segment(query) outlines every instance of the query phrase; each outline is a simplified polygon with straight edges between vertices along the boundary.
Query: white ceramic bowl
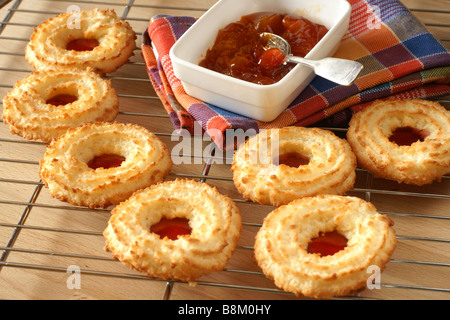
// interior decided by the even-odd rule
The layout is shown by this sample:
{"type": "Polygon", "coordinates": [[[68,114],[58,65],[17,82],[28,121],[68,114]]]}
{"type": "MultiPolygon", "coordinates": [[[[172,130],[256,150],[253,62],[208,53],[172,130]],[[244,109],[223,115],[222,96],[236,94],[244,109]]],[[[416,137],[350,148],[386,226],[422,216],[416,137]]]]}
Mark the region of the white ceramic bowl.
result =
{"type": "Polygon", "coordinates": [[[258,120],[266,122],[274,120],[282,111],[286,109],[314,77],[313,70],[299,64],[280,81],[271,85],[259,85],[231,77],[199,66],[199,62],[204,58],[208,49],[214,44],[218,31],[233,22],[239,21],[242,16],[258,12],[272,12],[282,14],[291,14],[304,17],[315,23],[320,23],[330,30],[306,57],[313,59],[320,59],[334,54],[339,46],[342,37],[348,29],[351,10],[349,3],[345,0],[220,0],[212,7],[175,43],[170,52],[175,75],[180,79],[187,93],[196,98],[221,108],[258,120]]]}

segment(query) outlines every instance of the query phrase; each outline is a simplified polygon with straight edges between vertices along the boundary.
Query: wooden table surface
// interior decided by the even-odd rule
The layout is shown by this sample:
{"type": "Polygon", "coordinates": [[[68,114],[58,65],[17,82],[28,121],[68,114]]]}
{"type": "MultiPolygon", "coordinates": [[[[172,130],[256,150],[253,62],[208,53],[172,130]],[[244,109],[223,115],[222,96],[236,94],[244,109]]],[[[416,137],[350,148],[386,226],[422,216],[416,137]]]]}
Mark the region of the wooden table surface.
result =
{"type": "MultiPolygon", "coordinates": [[[[225,270],[200,279],[195,288],[183,282],[169,282],[147,277],[126,267],[111,258],[110,253],[104,251],[103,231],[109,218],[109,210],[92,210],[75,207],[51,198],[38,176],[39,162],[45,150],[45,143],[27,141],[9,132],[8,126],[1,122],[0,127],[0,299],[274,299],[300,299],[293,295],[281,292],[263,275],[252,259],[254,237],[263,219],[274,208],[244,202],[233,185],[229,164],[184,164],[175,166],[167,179],[184,178],[197,179],[213,185],[236,201],[242,215],[244,224],[239,246],[225,270]],[[80,288],[73,287],[73,270],[80,270],[80,288]]],[[[399,299],[450,299],[450,177],[444,177],[442,182],[421,188],[397,184],[380,179],[373,179],[365,170],[358,170],[357,185],[348,193],[372,201],[379,210],[387,214],[394,220],[398,239],[398,246],[381,278],[383,286],[378,290],[366,289],[350,298],[399,299]]],[[[101,8],[112,8],[130,23],[138,35],[138,45],[150,18],[156,14],[190,15],[198,17],[214,4],[216,0],[137,0],[133,1],[119,0],[97,1],[74,1],[24,0],[10,2],[0,10],[0,89],[1,98],[12,88],[13,84],[31,72],[31,68],[24,59],[24,50],[34,26],[76,4],[82,9],[101,8]]],[[[154,132],[172,149],[177,142],[172,140],[173,126],[150,85],[139,49],[129,62],[113,74],[109,75],[120,97],[120,113],[116,121],[138,123],[154,132]]],[[[446,47],[450,49],[450,0],[402,0],[413,12],[446,47]]],[[[443,105],[450,106],[449,97],[438,99],[443,105]]]]}

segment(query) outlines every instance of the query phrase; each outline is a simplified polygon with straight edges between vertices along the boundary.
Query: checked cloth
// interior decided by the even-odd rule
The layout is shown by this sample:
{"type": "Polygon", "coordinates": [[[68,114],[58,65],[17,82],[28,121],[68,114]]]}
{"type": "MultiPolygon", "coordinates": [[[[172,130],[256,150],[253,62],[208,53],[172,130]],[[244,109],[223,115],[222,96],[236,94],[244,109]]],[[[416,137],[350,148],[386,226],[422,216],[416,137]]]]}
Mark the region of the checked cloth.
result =
{"type": "MultiPolygon", "coordinates": [[[[196,99],[186,94],[181,83],[174,74],[169,54],[170,48],[196,20],[192,17],[182,16],[166,16],[154,17],[144,34],[142,45],[142,52],[151,83],[177,130],[186,129],[193,134],[195,123],[199,123],[206,132],[212,129],[225,135],[228,129],[256,130],[285,127],[290,125],[305,126],[313,125],[324,119],[334,124],[347,123],[353,114],[375,100],[393,98],[407,99],[435,97],[450,94],[450,54],[413,15],[403,4],[396,0],[348,0],[352,7],[349,29],[343,38],[340,47],[334,56],[359,61],[364,65],[364,69],[356,81],[350,86],[341,86],[317,76],[289,107],[272,122],[261,122],[219,108],[196,99]]],[[[218,146],[222,148],[233,146],[218,146]]],[[[221,141],[227,141],[222,137],[221,141]]]]}

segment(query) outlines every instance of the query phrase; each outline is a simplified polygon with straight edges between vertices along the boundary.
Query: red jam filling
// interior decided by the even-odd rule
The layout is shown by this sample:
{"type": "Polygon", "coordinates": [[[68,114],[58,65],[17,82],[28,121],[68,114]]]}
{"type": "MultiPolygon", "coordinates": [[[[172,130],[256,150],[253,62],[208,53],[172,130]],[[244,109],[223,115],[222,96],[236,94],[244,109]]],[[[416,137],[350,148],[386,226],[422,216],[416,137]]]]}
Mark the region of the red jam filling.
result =
{"type": "Polygon", "coordinates": [[[99,168],[103,168],[107,169],[110,168],[119,167],[125,159],[125,157],[119,155],[111,154],[102,154],[104,155],[97,156],[92,159],[88,163],[89,168],[95,170],[99,168]]]}
{"type": "Polygon", "coordinates": [[[279,165],[283,164],[291,167],[296,168],[300,166],[309,164],[310,160],[309,158],[295,152],[292,152],[284,154],[281,155],[276,159],[273,161],[279,165]]]}
{"type": "Polygon", "coordinates": [[[304,18],[281,14],[259,12],[241,17],[241,20],[230,24],[219,31],[213,47],[208,50],[205,57],[199,65],[211,70],[243,80],[263,85],[267,85],[275,83],[282,79],[295,65],[291,63],[284,64],[284,58],[280,50],[265,50],[266,41],[260,37],[261,33],[268,32],[276,34],[284,38],[290,43],[293,55],[304,57],[322,38],[329,31],[322,25],[316,24],[304,18]]]}
{"type": "Polygon", "coordinates": [[[163,218],[155,225],[151,226],[150,231],[159,235],[162,240],[165,236],[171,240],[177,240],[179,236],[186,235],[190,235],[192,230],[189,224],[189,220],[184,218],[178,218],[170,219],[163,218]]]}
{"type": "Polygon", "coordinates": [[[313,239],[308,243],[307,252],[313,254],[319,254],[320,256],[324,256],[333,255],[338,252],[344,249],[347,245],[347,238],[335,231],[331,232],[323,233],[318,237],[313,239]]]}
{"type": "Polygon", "coordinates": [[[428,135],[427,131],[425,130],[420,130],[410,127],[399,127],[393,131],[391,136],[389,138],[390,141],[395,143],[400,146],[409,146],[418,141],[419,141],[423,142],[428,135]]]}
{"type": "Polygon", "coordinates": [[[49,104],[56,106],[59,106],[68,104],[78,100],[78,99],[76,96],[67,94],[59,94],[61,95],[57,95],[47,100],[46,103],[49,104]]]}
{"type": "Polygon", "coordinates": [[[98,40],[94,39],[86,39],[82,38],[80,39],[76,39],[72,40],[67,43],[66,48],[67,50],[84,51],[91,51],[96,47],[100,44],[99,43],[98,40]]]}

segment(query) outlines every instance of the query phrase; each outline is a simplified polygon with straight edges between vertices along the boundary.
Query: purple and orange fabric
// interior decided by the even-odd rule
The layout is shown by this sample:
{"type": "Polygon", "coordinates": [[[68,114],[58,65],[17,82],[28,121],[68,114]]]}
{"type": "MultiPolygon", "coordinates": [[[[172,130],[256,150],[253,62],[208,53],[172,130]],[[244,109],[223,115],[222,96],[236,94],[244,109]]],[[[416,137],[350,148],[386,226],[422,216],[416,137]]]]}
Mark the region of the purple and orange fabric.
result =
{"type": "Polygon", "coordinates": [[[352,115],[374,100],[393,98],[411,99],[418,98],[430,98],[450,94],[450,54],[445,48],[414,16],[403,4],[396,0],[348,0],[352,7],[349,29],[343,39],[335,57],[355,60],[364,64],[364,69],[356,81],[350,86],[341,86],[320,77],[316,76],[306,89],[297,97],[293,103],[272,122],[262,122],[230,112],[194,98],[186,94],[181,82],[174,74],[169,54],[171,47],[196,20],[192,17],[182,16],[163,16],[152,19],[143,39],[142,52],[151,82],[177,130],[184,129],[193,132],[194,124],[198,122],[207,133],[210,129],[218,130],[225,135],[227,129],[258,130],[294,125],[305,126],[312,125],[324,119],[336,124],[348,122],[352,115]]]}

